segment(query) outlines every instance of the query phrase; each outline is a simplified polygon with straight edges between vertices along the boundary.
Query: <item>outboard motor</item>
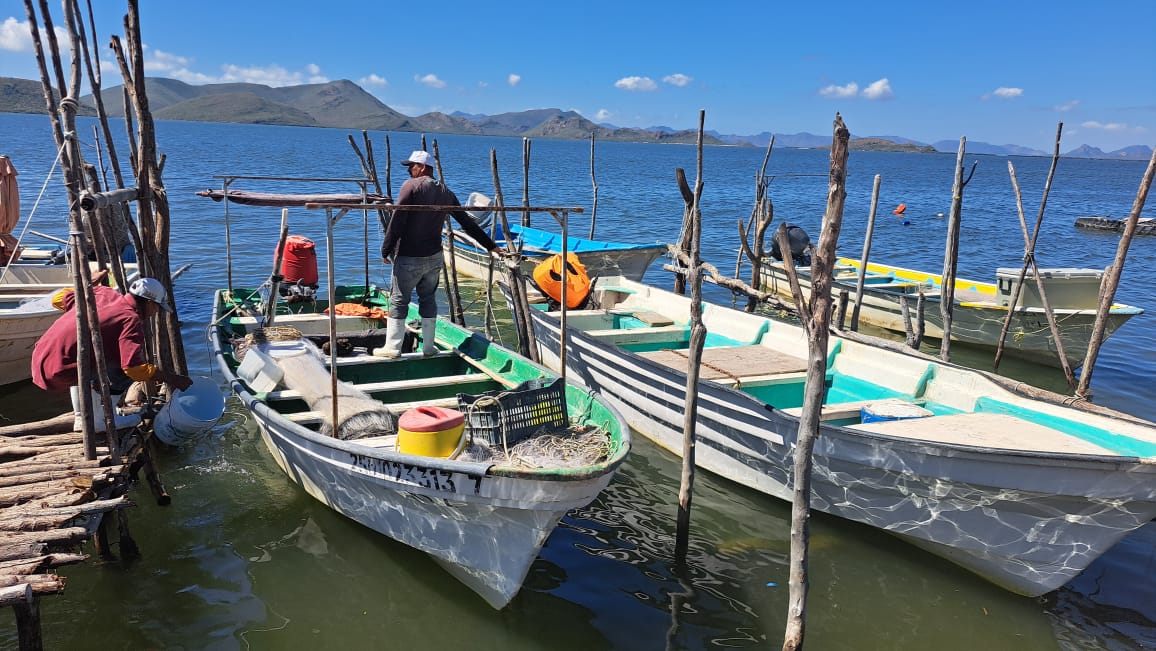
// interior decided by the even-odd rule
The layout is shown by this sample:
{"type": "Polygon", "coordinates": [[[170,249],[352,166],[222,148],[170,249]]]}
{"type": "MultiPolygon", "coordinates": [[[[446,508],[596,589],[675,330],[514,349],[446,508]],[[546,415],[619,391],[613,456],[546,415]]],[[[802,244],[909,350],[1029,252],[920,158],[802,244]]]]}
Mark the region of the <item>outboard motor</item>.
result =
{"type": "MultiPolygon", "coordinates": [[[[795,265],[809,267],[811,263],[810,252],[812,248],[809,236],[803,228],[790,223],[786,224],[791,257],[795,265]]],[[[783,261],[782,251],[780,251],[777,237],[772,237],[770,254],[777,261],[783,261]]]]}

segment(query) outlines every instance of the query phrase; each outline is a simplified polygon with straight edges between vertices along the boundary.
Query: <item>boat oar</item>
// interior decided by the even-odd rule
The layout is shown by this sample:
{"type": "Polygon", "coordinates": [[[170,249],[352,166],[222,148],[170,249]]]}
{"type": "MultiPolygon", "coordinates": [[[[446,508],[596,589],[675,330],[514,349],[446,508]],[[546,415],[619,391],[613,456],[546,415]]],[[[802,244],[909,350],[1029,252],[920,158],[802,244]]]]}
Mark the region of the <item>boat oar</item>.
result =
{"type": "Polygon", "coordinates": [[[283,278],[281,271],[288,230],[287,221],[288,208],[282,208],[282,214],[280,235],[276,252],[274,268],[271,277],[271,286],[269,298],[266,303],[265,315],[265,328],[273,325],[274,316],[280,285],[283,278]]]}

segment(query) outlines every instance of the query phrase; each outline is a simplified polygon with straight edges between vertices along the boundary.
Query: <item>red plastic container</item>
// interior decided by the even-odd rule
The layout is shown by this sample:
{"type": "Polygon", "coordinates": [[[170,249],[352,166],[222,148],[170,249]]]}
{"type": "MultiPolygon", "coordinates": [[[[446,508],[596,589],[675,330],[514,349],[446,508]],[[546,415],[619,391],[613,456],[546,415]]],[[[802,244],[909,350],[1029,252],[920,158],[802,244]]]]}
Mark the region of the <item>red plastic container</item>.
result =
{"type": "Polygon", "coordinates": [[[316,286],[318,282],[318,271],[315,245],[313,241],[303,236],[297,235],[291,235],[286,238],[284,254],[281,271],[284,281],[289,284],[300,283],[307,286],[316,286]]]}
{"type": "Polygon", "coordinates": [[[435,406],[419,406],[403,413],[399,419],[398,424],[399,428],[412,432],[438,432],[453,428],[464,423],[464,414],[452,409],[435,406]]]}

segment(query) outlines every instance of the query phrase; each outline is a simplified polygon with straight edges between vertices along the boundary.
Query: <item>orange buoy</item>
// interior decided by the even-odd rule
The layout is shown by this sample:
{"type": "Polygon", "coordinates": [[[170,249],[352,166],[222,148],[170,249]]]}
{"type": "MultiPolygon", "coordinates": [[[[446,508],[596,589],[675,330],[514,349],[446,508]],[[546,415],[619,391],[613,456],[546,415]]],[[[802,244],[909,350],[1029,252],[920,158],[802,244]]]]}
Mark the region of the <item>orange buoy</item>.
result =
{"type": "Polygon", "coordinates": [[[893,210],[893,214],[900,215],[904,214],[906,207],[905,203],[901,203],[893,210]]]}

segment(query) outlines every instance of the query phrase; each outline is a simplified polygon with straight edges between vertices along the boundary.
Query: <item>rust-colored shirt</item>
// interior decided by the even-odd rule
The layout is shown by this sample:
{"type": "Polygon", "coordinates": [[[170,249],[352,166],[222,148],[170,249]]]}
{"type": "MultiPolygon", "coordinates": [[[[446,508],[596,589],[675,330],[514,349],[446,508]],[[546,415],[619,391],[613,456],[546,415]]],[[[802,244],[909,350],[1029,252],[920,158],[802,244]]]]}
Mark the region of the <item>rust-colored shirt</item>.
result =
{"type": "MultiPolygon", "coordinates": [[[[145,364],[147,360],[144,348],[143,321],[136,308],[136,299],[130,295],[123,295],[110,287],[96,286],[93,288],[106,363],[113,368],[125,369],[145,364]]],[[[77,384],[77,343],[75,297],[71,291],[62,296],[65,311],[40,338],[34,347],[31,364],[32,379],[37,386],[49,391],[62,392],[77,384]]]]}

